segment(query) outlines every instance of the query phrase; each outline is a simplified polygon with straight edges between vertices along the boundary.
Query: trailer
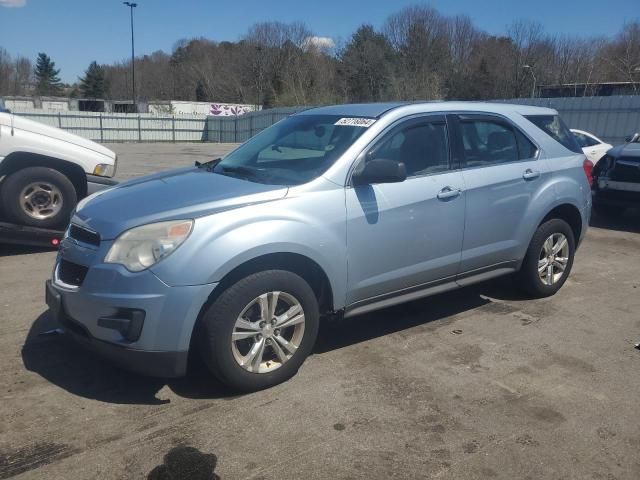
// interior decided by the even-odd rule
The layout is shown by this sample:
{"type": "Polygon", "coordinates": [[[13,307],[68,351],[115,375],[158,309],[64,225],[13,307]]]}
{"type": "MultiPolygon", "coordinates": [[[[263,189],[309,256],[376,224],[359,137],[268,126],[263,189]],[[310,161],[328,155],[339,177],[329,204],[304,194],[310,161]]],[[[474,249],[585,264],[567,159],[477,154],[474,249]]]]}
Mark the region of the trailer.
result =
{"type": "Polygon", "coordinates": [[[57,249],[64,236],[64,230],[50,229],[18,225],[12,223],[0,222],[0,243],[4,243],[57,249]]]}

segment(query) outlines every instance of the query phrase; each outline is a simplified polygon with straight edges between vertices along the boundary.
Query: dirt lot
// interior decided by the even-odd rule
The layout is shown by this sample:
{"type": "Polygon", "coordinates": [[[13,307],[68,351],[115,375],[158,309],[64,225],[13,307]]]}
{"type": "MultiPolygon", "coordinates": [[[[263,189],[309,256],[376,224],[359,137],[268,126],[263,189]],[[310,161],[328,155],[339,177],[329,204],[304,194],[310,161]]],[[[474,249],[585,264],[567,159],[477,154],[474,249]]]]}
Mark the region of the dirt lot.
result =
{"type": "MultiPolygon", "coordinates": [[[[55,253],[0,247],[0,478],[75,479],[163,478],[210,479],[212,468],[222,479],[429,478],[574,479],[640,479],[640,352],[632,347],[640,338],[640,214],[635,212],[614,224],[596,220],[578,254],[572,275],[560,293],[551,299],[527,302],[512,289],[508,278],[322,327],[317,348],[294,379],[273,389],[236,397],[215,382],[201,367],[187,378],[167,383],[126,373],[75,346],[62,335],[38,335],[55,327],[45,312],[43,286],[54,261],[55,253]]],[[[119,178],[123,178],[219,156],[225,145],[115,145],[120,155],[119,178]]]]}

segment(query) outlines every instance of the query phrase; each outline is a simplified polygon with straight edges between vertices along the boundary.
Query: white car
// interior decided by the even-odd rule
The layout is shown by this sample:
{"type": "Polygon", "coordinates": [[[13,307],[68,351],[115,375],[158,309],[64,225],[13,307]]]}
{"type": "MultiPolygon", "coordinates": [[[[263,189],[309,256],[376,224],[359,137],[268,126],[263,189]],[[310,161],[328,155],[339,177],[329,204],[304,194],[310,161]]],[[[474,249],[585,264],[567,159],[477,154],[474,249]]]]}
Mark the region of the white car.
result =
{"type": "Polygon", "coordinates": [[[115,175],[117,158],[114,152],[94,142],[54,127],[23,118],[0,108],[0,203],[2,220],[21,225],[45,228],[64,228],[79,200],[94,192],[115,184],[111,178],[115,175]]]}
{"type": "Polygon", "coordinates": [[[612,145],[604,142],[594,135],[585,131],[575,129],[571,129],[571,131],[574,135],[578,143],[587,157],[594,165],[605,155],[608,150],[612,148],[612,145]]]}

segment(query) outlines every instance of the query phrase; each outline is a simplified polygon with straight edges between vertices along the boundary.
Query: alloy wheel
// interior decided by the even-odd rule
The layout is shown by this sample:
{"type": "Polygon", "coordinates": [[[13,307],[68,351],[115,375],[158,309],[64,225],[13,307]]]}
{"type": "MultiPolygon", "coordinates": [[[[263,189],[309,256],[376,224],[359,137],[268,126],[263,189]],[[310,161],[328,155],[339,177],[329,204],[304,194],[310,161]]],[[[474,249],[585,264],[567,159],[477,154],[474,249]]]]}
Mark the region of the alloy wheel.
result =
{"type": "Polygon", "coordinates": [[[252,300],[242,311],[235,323],[231,337],[231,345],[234,358],[239,365],[246,370],[253,373],[266,373],[278,369],[294,356],[302,341],[305,328],[305,316],[301,303],[293,296],[285,292],[273,291],[261,295],[252,300]]]}
{"type": "Polygon", "coordinates": [[[569,261],[569,243],[565,235],[561,233],[554,233],[547,238],[544,243],[539,256],[538,265],[538,275],[543,284],[548,285],[553,285],[559,281],[564,275],[569,261]]]}

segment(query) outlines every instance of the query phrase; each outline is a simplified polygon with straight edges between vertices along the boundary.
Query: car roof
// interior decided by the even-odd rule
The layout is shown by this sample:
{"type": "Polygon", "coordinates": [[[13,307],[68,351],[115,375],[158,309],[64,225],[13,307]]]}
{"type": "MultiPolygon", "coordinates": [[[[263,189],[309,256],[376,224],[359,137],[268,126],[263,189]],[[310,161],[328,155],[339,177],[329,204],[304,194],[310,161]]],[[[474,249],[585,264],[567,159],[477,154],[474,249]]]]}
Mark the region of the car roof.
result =
{"type": "Polygon", "coordinates": [[[400,113],[405,108],[415,114],[416,107],[422,107],[422,113],[449,111],[469,111],[506,114],[511,113],[518,113],[522,115],[556,115],[558,111],[548,108],[517,104],[481,102],[437,101],[431,102],[399,102],[377,103],[346,104],[312,108],[299,113],[298,115],[332,115],[379,118],[392,110],[396,113],[400,113]]]}
{"type": "Polygon", "coordinates": [[[640,143],[637,143],[628,143],[616,146],[608,152],[609,154],[617,157],[630,156],[640,156],[640,143]]]}

